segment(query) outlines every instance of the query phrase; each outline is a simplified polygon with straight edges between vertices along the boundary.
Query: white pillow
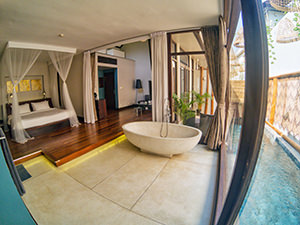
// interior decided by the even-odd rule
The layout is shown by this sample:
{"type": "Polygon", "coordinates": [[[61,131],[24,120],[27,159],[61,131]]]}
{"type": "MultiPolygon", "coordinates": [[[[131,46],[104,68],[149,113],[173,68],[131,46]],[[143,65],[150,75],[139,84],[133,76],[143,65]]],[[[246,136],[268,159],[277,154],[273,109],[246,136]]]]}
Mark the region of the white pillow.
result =
{"type": "Polygon", "coordinates": [[[19,113],[21,114],[31,112],[29,105],[29,103],[27,103],[25,104],[19,105],[19,113]]]}
{"type": "Polygon", "coordinates": [[[41,101],[43,102],[38,102],[34,103],[34,102],[31,103],[33,110],[33,111],[37,111],[45,109],[49,109],[50,108],[49,103],[48,101],[41,101]]]}

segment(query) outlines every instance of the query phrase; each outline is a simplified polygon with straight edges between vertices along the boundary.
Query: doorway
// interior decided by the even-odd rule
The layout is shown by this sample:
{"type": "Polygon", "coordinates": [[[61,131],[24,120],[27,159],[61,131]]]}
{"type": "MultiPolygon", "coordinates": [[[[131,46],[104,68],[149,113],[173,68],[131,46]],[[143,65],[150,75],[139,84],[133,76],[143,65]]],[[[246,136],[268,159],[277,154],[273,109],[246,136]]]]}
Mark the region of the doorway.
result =
{"type": "Polygon", "coordinates": [[[100,99],[104,99],[106,100],[106,104],[107,110],[114,110],[118,109],[118,97],[117,86],[118,88],[117,81],[117,69],[115,68],[108,68],[110,69],[104,68],[99,68],[99,97],[100,99]]]}

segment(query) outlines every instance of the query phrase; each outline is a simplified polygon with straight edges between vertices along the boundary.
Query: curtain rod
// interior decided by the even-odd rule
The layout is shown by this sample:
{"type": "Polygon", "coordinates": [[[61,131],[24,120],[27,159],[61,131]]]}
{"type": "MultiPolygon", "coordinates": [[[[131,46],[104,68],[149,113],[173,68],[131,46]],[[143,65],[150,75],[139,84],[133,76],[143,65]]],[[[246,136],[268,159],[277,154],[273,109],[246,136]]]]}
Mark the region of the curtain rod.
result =
{"type": "MultiPolygon", "coordinates": [[[[130,38],[124,39],[114,42],[109,43],[104,45],[97,46],[97,47],[86,50],[83,52],[90,51],[91,51],[91,53],[106,49],[125,44],[146,40],[150,39],[150,37],[151,33],[147,34],[137,36],[130,38]]],[[[189,27],[191,28],[177,29],[167,30],[163,32],[171,33],[180,33],[192,31],[198,30],[201,28],[199,27],[189,27]]],[[[155,31],[157,32],[161,32],[163,31],[155,31]]]]}
{"type": "Polygon", "coordinates": [[[52,45],[40,44],[34,43],[18,42],[12,41],[8,41],[6,48],[13,48],[30,49],[42,50],[51,51],[55,51],[62,52],[71,53],[75,54],[76,52],[76,48],[65,47],[52,45]]]}
{"type": "Polygon", "coordinates": [[[113,42],[103,45],[87,50],[86,51],[96,52],[102,50],[113,47],[125,44],[127,44],[144,40],[146,40],[150,39],[150,35],[148,34],[144,35],[142,35],[131,38],[124,39],[119,41],[113,42]]]}

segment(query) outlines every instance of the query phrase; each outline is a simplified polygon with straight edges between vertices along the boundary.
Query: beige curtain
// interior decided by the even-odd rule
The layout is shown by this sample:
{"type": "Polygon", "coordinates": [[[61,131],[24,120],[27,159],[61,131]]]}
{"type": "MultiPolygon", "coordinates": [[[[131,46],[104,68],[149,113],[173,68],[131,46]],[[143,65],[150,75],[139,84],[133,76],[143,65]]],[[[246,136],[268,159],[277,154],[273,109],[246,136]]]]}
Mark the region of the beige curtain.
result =
{"type": "Polygon", "coordinates": [[[32,139],[28,133],[24,129],[20,114],[18,101],[17,90],[18,85],[36,61],[39,56],[41,52],[40,50],[31,49],[11,48],[6,48],[2,57],[1,62],[1,67],[6,73],[10,78],[13,84],[13,88],[12,93],[13,91],[12,108],[12,116],[11,127],[12,139],[17,142],[23,144],[29,140],[32,139]]]}
{"type": "Polygon", "coordinates": [[[91,56],[90,51],[86,51],[88,52],[84,52],[83,63],[83,100],[84,122],[87,123],[95,123],[96,119],[96,116],[94,112],[95,105],[92,81],[91,62],[91,56]]]}
{"type": "MultiPolygon", "coordinates": [[[[98,71],[96,71],[95,61],[96,55],[94,52],[92,55],[91,53],[91,63],[92,79],[92,84],[93,96],[96,92],[97,96],[97,99],[99,99],[99,93],[98,88],[99,88],[97,84],[98,84],[98,71]]],[[[97,120],[98,122],[98,118],[96,108],[95,101],[93,101],[93,109],[96,122],[97,120]]],[[[94,97],[93,99],[95,100],[94,97]]]]}
{"type": "Polygon", "coordinates": [[[69,111],[69,120],[72,127],[76,126],[76,127],[80,125],[73,105],[71,99],[68,89],[66,81],[68,77],[71,66],[73,59],[74,54],[72,53],[49,51],[48,53],[54,66],[63,82],[62,92],[63,98],[64,107],[69,111]]]}
{"type": "Polygon", "coordinates": [[[215,26],[209,26],[201,28],[201,31],[204,43],[206,59],[207,60],[213,92],[214,92],[216,101],[218,105],[214,114],[214,118],[208,132],[208,134],[205,138],[205,142],[206,142],[209,148],[214,150],[218,149],[221,144],[222,140],[224,136],[225,126],[225,101],[227,85],[228,81],[229,69],[228,53],[226,47],[226,29],[225,22],[221,16],[219,19],[219,27],[215,26]]]}
{"type": "Polygon", "coordinates": [[[168,98],[168,71],[167,64],[168,60],[167,53],[167,37],[166,32],[158,32],[151,34],[151,44],[152,66],[152,85],[153,83],[152,90],[152,117],[153,121],[162,122],[166,116],[167,112],[165,103],[168,98]]]}

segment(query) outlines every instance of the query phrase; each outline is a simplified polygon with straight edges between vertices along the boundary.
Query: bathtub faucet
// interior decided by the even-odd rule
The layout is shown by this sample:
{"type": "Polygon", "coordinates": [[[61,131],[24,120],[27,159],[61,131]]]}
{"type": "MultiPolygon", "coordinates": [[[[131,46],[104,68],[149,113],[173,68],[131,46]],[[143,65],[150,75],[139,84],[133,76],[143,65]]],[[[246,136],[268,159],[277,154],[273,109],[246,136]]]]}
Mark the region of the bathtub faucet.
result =
{"type": "Polygon", "coordinates": [[[164,101],[164,107],[166,108],[165,119],[164,117],[165,121],[165,122],[169,123],[170,121],[170,115],[171,117],[170,108],[170,104],[168,99],[167,97],[164,101]]]}
{"type": "Polygon", "coordinates": [[[160,132],[160,136],[165,138],[166,137],[168,136],[168,124],[170,121],[170,117],[171,115],[170,110],[170,106],[168,98],[167,97],[164,101],[163,108],[164,106],[165,111],[164,115],[162,119],[163,120],[161,126],[160,132]],[[164,123],[166,127],[166,130],[165,135],[163,131],[164,123]]]}

